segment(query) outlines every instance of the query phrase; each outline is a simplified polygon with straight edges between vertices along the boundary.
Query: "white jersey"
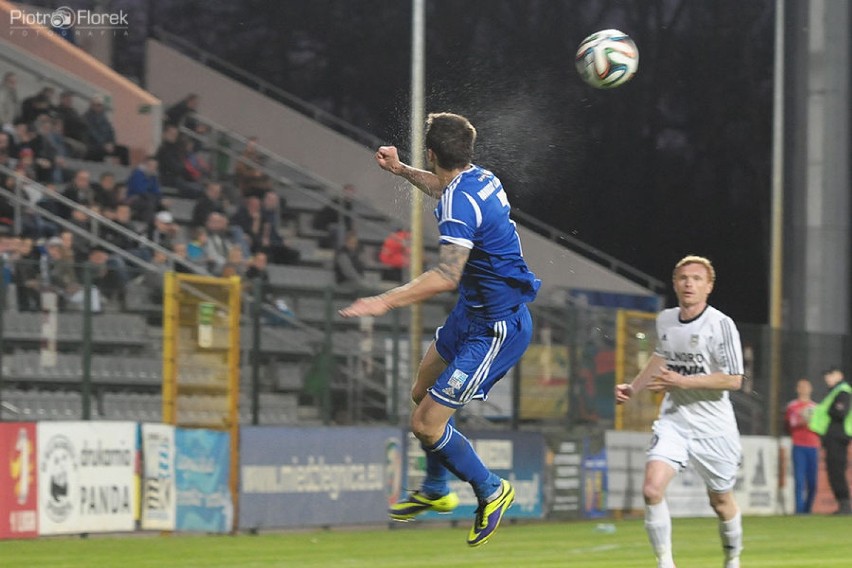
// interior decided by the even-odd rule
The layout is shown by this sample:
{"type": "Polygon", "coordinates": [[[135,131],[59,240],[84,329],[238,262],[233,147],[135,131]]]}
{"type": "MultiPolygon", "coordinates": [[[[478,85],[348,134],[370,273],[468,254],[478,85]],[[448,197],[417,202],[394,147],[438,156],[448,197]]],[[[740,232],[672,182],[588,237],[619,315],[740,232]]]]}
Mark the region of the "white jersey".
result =
{"type": "MultiPolygon", "coordinates": [[[[688,321],[680,321],[678,308],[664,310],[657,316],[656,325],[658,341],[655,353],[664,359],[669,369],[686,376],[711,374],[717,372],[735,375],[743,375],[743,359],[739,334],[733,320],[709,304],[700,315],[688,321]]],[[[728,391],[709,389],[677,389],[666,393],[661,407],[659,420],[672,422],[694,438],[705,438],[738,434],[735,416],[728,391]]]]}

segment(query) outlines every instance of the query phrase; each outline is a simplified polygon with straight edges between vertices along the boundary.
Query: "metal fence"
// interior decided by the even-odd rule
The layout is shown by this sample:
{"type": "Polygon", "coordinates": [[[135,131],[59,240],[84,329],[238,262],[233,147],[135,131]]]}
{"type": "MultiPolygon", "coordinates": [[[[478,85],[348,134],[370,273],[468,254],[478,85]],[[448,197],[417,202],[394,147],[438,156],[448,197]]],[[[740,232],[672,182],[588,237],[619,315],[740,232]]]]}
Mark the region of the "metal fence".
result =
{"type": "MultiPolygon", "coordinates": [[[[121,269],[108,255],[105,263],[69,263],[61,270],[52,262],[22,259],[6,252],[3,257],[0,305],[1,419],[122,419],[156,421],[162,420],[162,273],[121,269]],[[61,286],[54,281],[64,269],[69,280],[61,286]]],[[[406,424],[411,406],[409,394],[415,369],[409,359],[410,310],[396,310],[379,318],[342,319],[336,312],[359,296],[377,290],[345,288],[321,282],[311,287],[258,279],[244,282],[245,298],[241,318],[241,384],[240,421],[245,424],[406,424]]],[[[459,418],[478,427],[513,428],[613,428],[615,421],[613,386],[617,380],[629,380],[636,367],[618,358],[642,358],[653,348],[652,325],[637,332],[618,334],[624,312],[606,307],[536,304],[531,305],[535,327],[533,339],[521,362],[493,389],[487,401],[464,408],[459,418]]],[[[748,382],[731,396],[743,434],[780,434],[784,405],[795,396],[795,381],[805,376],[813,381],[817,401],[825,392],[820,370],[833,365],[849,370],[852,350],[849,336],[781,332],[773,334],[766,326],[740,325],[748,382]]],[[[422,305],[425,343],[452,308],[452,295],[422,305]]]]}

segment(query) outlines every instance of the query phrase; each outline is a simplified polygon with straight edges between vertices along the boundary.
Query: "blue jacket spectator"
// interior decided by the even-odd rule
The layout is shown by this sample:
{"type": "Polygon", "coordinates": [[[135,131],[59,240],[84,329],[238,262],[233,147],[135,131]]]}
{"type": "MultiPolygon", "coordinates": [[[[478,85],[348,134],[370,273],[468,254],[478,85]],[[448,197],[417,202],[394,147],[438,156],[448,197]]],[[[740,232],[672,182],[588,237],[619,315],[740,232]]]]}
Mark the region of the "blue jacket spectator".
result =
{"type": "Polygon", "coordinates": [[[161,193],[158,175],[158,163],[156,157],[148,156],[132,173],[127,182],[127,190],[126,199],[131,208],[134,218],[147,224],[152,223],[155,212],[161,207],[161,193]]]}

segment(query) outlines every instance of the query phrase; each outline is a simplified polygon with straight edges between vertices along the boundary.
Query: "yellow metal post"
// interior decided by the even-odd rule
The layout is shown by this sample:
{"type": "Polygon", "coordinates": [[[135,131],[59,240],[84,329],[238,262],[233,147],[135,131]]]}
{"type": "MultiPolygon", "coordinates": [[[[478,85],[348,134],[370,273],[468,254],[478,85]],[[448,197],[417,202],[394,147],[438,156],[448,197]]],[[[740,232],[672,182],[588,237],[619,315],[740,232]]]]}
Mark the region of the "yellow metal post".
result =
{"type": "Polygon", "coordinates": [[[178,305],[178,284],[175,272],[166,272],[164,276],[163,321],[163,381],[162,385],[163,423],[175,425],[177,417],[176,409],[177,391],[177,364],[176,357],[177,353],[178,319],[179,310],[178,305]]]}

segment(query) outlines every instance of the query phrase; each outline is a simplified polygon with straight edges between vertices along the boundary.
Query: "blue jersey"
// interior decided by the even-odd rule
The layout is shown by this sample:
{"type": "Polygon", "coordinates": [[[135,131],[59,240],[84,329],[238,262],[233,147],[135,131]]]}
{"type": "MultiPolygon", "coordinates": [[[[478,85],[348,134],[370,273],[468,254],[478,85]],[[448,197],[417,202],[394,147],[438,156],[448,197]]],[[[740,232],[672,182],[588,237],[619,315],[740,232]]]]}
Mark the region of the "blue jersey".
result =
{"type": "Polygon", "coordinates": [[[529,269],[523,258],[520,240],[514,223],[510,218],[510,206],[501,182],[493,173],[474,165],[458,175],[444,190],[435,212],[439,224],[440,242],[454,244],[471,250],[459,284],[459,304],[469,310],[488,315],[502,314],[534,299],[541,282],[529,269]]]}

